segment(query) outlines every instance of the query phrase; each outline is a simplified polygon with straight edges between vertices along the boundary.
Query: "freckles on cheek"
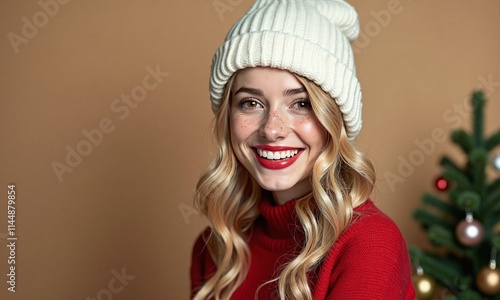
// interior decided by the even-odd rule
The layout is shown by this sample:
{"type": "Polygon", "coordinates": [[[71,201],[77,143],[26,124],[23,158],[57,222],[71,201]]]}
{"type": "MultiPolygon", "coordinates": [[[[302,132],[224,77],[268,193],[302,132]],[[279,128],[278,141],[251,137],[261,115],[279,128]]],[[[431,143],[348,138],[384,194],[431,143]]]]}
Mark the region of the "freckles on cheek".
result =
{"type": "Polygon", "coordinates": [[[247,118],[240,116],[236,116],[232,119],[231,124],[231,126],[236,134],[237,135],[241,137],[242,136],[246,136],[250,134],[253,130],[254,124],[255,124],[255,120],[248,118],[247,118]]]}
{"type": "Polygon", "coordinates": [[[314,119],[313,119],[309,116],[304,116],[306,117],[302,117],[297,120],[296,119],[295,125],[299,127],[304,130],[311,130],[311,129],[314,125],[314,119]]]}
{"type": "Polygon", "coordinates": [[[305,123],[311,122],[311,117],[307,116],[309,117],[303,117],[302,122],[305,123]]]}

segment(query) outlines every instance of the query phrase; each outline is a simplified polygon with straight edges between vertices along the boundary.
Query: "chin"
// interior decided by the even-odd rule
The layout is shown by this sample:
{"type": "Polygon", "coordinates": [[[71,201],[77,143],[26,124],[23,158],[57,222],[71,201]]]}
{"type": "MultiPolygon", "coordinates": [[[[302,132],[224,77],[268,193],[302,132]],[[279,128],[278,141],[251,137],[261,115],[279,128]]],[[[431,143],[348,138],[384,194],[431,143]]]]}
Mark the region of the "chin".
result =
{"type": "Polygon", "coordinates": [[[300,181],[296,180],[290,180],[288,177],[287,180],[281,180],[277,179],[273,180],[258,179],[257,181],[259,185],[261,188],[271,192],[284,192],[290,190],[291,190],[295,187],[300,184],[300,181]]]}

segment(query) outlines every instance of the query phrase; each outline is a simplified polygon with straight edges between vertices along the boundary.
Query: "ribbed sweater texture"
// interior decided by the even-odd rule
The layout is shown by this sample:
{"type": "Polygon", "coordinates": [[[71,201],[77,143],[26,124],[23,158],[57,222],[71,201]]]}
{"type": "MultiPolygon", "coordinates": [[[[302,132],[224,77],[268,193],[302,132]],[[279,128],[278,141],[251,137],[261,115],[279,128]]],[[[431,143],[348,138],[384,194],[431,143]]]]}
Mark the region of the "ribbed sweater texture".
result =
{"type": "MultiPolygon", "coordinates": [[[[415,292],[411,280],[411,269],[406,244],[396,224],[373,204],[372,200],[368,200],[355,209],[357,213],[352,223],[335,243],[320,266],[311,276],[310,285],[314,300],[326,299],[345,300],[387,300],[394,299],[411,300],[415,299],[415,292]]],[[[282,205],[275,206],[269,197],[264,197],[259,204],[261,215],[255,222],[248,242],[251,254],[251,262],[249,271],[244,282],[240,285],[231,298],[239,300],[246,299],[279,299],[276,283],[261,285],[277,276],[282,266],[293,258],[299,251],[297,240],[303,237],[294,209],[297,200],[292,200],[282,205]],[[258,298],[254,297],[258,289],[258,298]]],[[[191,275],[192,296],[215,271],[216,267],[205,245],[203,235],[210,233],[208,228],[199,237],[195,243],[192,254],[191,275]]]]}

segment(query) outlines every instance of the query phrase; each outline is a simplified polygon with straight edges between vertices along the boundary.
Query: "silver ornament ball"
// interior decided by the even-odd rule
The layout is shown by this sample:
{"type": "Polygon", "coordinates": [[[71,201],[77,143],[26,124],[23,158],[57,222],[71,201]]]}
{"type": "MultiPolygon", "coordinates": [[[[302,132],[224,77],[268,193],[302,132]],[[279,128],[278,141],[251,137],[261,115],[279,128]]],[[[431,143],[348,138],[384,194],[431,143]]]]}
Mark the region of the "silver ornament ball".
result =
{"type": "Polygon", "coordinates": [[[495,170],[500,171],[500,153],[499,153],[495,155],[492,160],[492,165],[495,170]]]}
{"type": "Polygon", "coordinates": [[[480,244],[483,238],[484,234],[484,229],[482,225],[479,221],[475,220],[470,220],[464,219],[458,223],[455,233],[457,238],[461,244],[465,246],[472,247],[480,244]]]}

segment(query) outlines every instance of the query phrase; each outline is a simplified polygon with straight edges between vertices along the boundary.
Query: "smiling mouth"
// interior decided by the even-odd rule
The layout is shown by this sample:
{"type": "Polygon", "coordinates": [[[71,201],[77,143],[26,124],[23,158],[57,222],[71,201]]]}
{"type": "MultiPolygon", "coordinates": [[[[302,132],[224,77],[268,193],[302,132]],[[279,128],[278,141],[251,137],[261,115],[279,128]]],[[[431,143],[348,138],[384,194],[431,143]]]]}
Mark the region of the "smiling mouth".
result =
{"type": "Polygon", "coordinates": [[[284,159],[291,158],[298,154],[300,150],[299,149],[282,151],[269,151],[260,149],[256,149],[256,153],[257,153],[259,157],[264,158],[268,160],[279,160],[284,159]]]}
{"type": "MultiPolygon", "coordinates": [[[[282,149],[272,149],[275,150],[282,150],[280,151],[272,151],[268,149],[253,148],[253,152],[254,152],[258,162],[265,168],[273,170],[277,170],[286,168],[292,165],[301,155],[305,150],[300,148],[295,148],[281,147],[282,149]]],[[[274,148],[279,148],[278,146],[274,148]]]]}

